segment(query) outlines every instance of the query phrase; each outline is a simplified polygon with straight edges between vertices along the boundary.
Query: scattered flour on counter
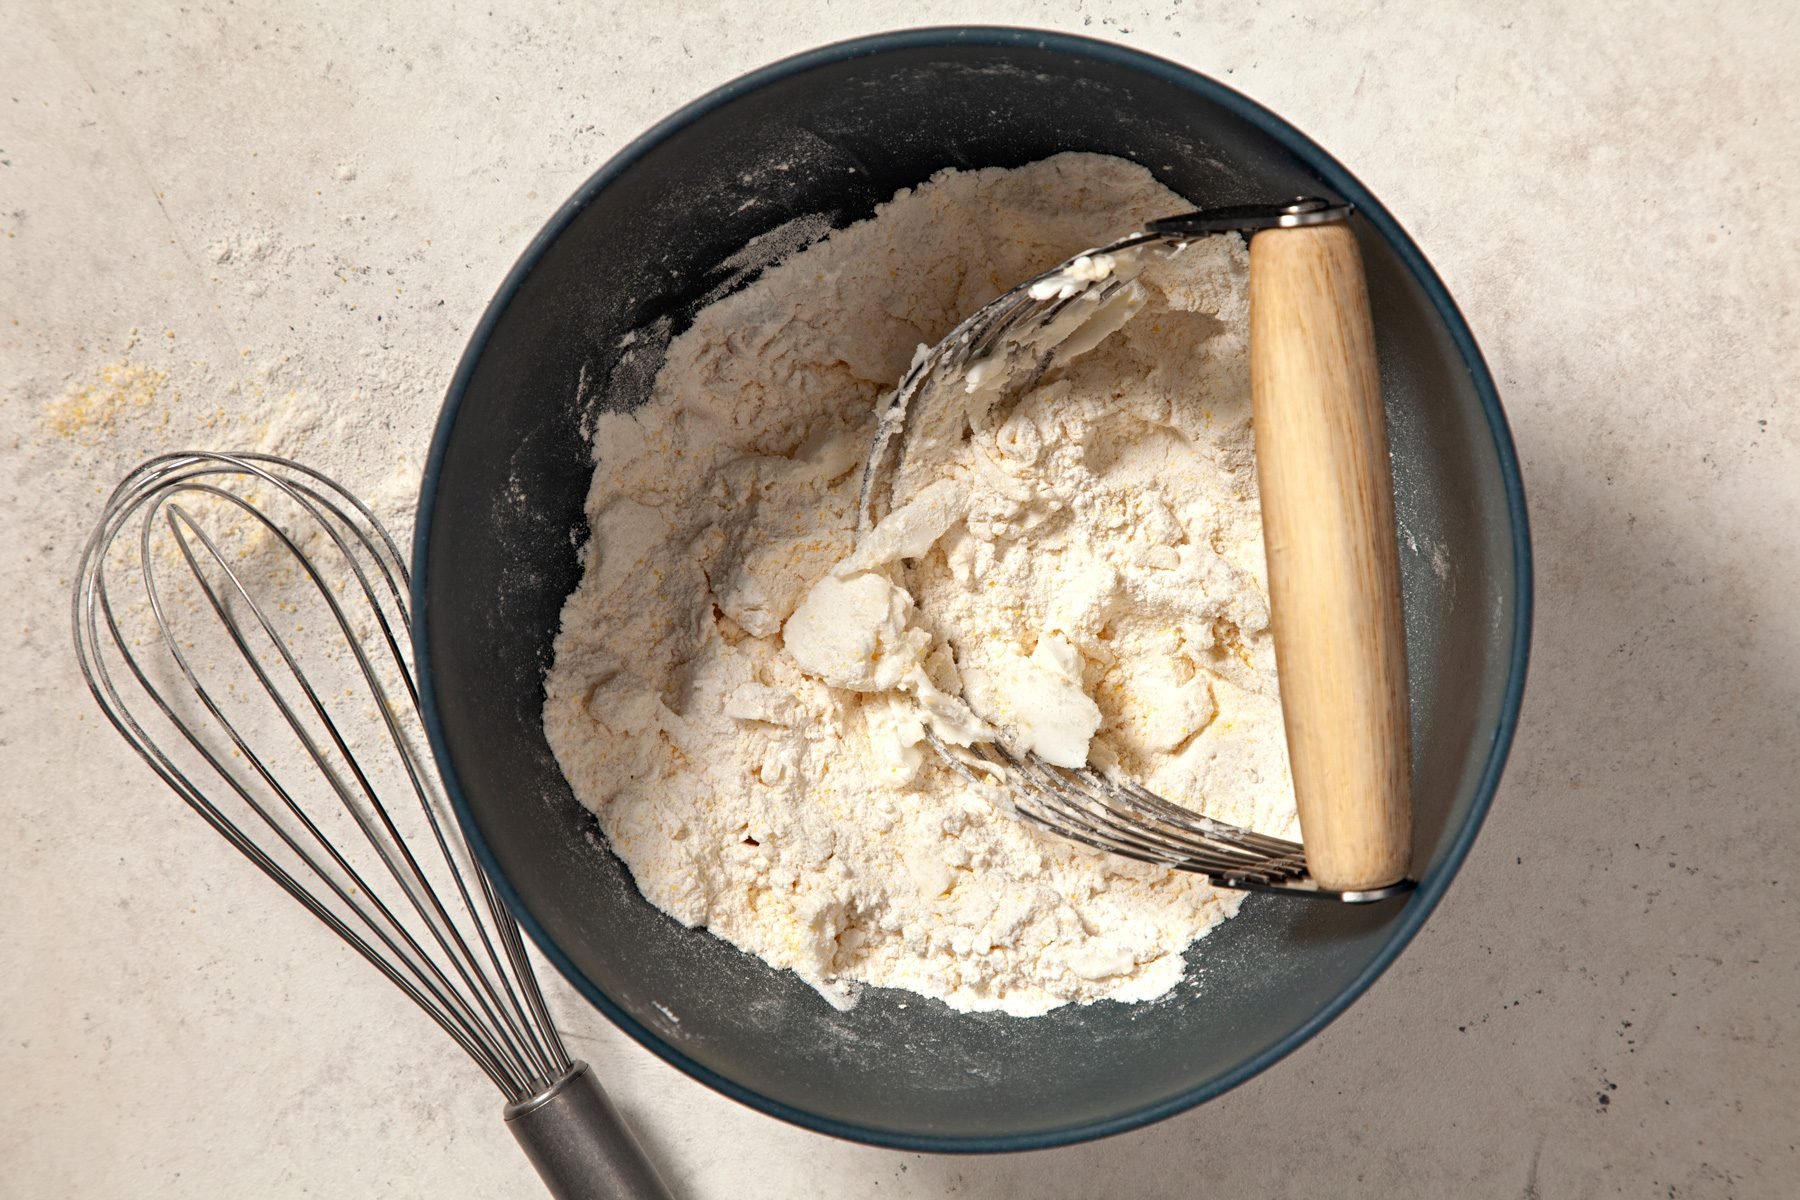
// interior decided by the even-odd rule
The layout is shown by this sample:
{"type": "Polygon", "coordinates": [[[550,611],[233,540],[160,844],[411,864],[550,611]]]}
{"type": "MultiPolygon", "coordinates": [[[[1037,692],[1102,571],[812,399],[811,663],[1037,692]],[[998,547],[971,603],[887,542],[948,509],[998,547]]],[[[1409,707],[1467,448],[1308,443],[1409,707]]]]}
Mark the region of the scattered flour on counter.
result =
{"type": "Polygon", "coordinates": [[[1239,898],[1192,877],[1093,852],[1025,825],[941,763],[922,741],[924,723],[953,743],[988,735],[987,718],[1055,759],[1116,765],[1165,795],[1232,822],[1291,837],[1296,829],[1270,642],[1249,423],[1245,254],[1237,238],[1212,238],[1144,271],[1142,310],[1116,334],[1014,398],[989,394],[969,411],[970,437],[858,546],[855,497],[877,407],[919,349],[997,293],[1084,248],[1188,205],[1136,165],[1102,156],[1063,155],[1019,169],[945,173],[771,267],[748,287],[707,307],[671,342],[647,404],[597,416],[585,578],[566,604],[547,690],[545,729],[566,775],[652,903],[804,978],[841,1006],[864,984],[907,988],[960,1008],[1032,1015],[1072,1001],[1152,999],[1180,981],[1185,947],[1236,910],[1239,898]]]}

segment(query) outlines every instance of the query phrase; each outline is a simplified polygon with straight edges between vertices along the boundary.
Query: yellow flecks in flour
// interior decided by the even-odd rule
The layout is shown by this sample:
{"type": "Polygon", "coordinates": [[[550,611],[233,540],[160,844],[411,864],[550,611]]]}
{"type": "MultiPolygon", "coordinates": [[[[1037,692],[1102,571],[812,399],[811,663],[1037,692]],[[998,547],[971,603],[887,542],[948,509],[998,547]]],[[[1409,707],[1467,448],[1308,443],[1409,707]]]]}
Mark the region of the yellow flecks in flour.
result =
{"type": "Polygon", "coordinates": [[[165,395],[168,377],[166,372],[121,359],[99,369],[45,406],[42,420],[45,427],[57,436],[68,438],[97,438],[114,432],[122,420],[148,415],[160,398],[166,403],[159,419],[167,421],[167,404],[179,400],[179,394],[172,391],[165,395]]]}

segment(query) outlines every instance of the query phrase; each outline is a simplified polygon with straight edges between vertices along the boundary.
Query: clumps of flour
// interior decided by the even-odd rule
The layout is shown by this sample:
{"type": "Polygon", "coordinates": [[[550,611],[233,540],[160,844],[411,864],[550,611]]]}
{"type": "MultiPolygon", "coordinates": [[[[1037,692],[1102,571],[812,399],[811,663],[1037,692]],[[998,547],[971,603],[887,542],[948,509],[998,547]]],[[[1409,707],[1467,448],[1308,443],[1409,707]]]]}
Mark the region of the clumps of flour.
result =
{"type": "Polygon", "coordinates": [[[1079,251],[1188,205],[1136,165],[1097,155],[1063,155],[1019,169],[946,173],[767,269],[752,285],[705,308],[669,348],[647,404],[597,417],[585,577],[566,605],[547,691],[545,729],[565,773],[653,904],[805,978],[836,1004],[852,1003],[861,984],[908,988],[962,1009],[1035,1014],[1068,1002],[1154,998],[1181,979],[1185,947],[1236,909],[1238,899],[1193,877],[1093,852],[1025,825],[921,745],[924,722],[952,742],[987,736],[986,719],[1041,739],[1041,750],[1119,767],[1163,794],[1234,823],[1291,836],[1295,826],[1268,626],[1249,423],[1244,252],[1236,239],[1209,239],[1143,272],[1142,310],[1104,343],[971,416],[967,441],[859,548],[855,534],[857,487],[878,404],[924,345],[999,292],[1079,251]]]}

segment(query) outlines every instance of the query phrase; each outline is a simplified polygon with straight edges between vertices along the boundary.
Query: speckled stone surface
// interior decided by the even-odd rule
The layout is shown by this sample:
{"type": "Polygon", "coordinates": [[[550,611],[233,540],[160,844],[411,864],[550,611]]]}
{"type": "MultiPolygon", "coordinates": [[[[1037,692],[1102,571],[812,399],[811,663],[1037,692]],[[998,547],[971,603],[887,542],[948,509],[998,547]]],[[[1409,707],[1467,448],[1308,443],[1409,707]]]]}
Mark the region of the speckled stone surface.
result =
{"type": "Polygon", "coordinates": [[[66,643],[66,580],[102,492],[133,460],[191,437],[244,438],[312,454],[333,443],[332,423],[283,427],[283,398],[300,393],[376,420],[341,469],[362,487],[416,464],[453,362],[493,287],[552,207],[629,137],[706,88],[791,51],[880,28],[979,19],[1087,31],[1184,61],[1274,107],[1333,151],[1409,226],[1466,311],[1498,378],[1524,462],[1540,580],[1532,683],[1510,771],[1468,866],[1418,941],[1350,1013],[1288,1060],[1216,1103],[1140,1132],[1073,1149],[998,1158],[935,1158],[858,1148],[784,1126],[711,1094],[628,1042],[556,984],[552,1001],[683,1197],[1506,1196],[1781,1197],[1800,1188],[1800,608],[1800,313],[1800,93],[1791,85],[1800,32],[1787,5],[1526,5],[992,4],[687,6],[680,17],[639,5],[352,3],[127,5],[11,0],[0,43],[0,561],[0,1080],[0,1197],[531,1196],[537,1185],[498,1121],[498,1101],[446,1040],[166,797],[91,710],[66,643]]]}

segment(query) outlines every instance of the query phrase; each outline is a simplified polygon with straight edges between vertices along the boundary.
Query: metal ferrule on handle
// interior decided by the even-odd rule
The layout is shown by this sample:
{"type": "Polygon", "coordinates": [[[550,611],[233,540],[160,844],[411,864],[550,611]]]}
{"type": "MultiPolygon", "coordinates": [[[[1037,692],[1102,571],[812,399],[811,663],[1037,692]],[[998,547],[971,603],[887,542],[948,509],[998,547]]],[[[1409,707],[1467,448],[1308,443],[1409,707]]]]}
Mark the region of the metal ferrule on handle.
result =
{"type": "Polygon", "coordinates": [[[672,1196],[585,1062],[576,1061],[570,1070],[539,1093],[505,1107],[504,1120],[555,1200],[672,1200],[672,1196]]]}

